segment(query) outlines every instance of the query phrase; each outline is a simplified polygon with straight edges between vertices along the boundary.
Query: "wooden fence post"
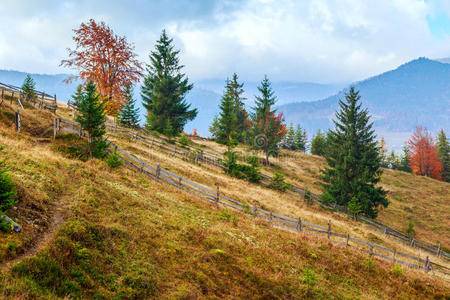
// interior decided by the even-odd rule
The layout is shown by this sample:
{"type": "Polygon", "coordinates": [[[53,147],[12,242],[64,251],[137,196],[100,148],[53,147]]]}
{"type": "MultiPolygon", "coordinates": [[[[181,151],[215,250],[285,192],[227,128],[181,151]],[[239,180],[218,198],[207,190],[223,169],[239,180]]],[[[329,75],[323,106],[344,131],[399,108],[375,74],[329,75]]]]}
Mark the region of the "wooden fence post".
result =
{"type": "Polygon", "coordinates": [[[4,89],[2,88],[1,96],[2,102],[3,104],[4,98],[4,89]]]}
{"type": "Polygon", "coordinates": [[[160,167],[160,163],[158,163],[157,166],[156,173],[156,177],[157,181],[159,181],[161,168],[160,167]]]}
{"type": "Polygon", "coordinates": [[[219,185],[220,184],[216,183],[216,195],[215,202],[218,207],[218,204],[220,197],[219,185]]]}
{"type": "Polygon", "coordinates": [[[328,228],[327,233],[328,239],[330,239],[331,231],[331,219],[329,219],[328,224],[328,228]]]}
{"type": "Polygon", "coordinates": [[[256,218],[257,215],[257,208],[256,201],[254,201],[253,209],[253,213],[256,218]]]}
{"type": "Polygon", "coordinates": [[[180,176],[179,179],[178,184],[181,188],[182,182],[182,177],[180,176]]]}
{"type": "Polygon", "coordinates": [[[424,263],[424,270],[427,274],[428,270],[429,262],[429,258],[427,255],[424,263]]]}
{"type": "Polygon", "coordinates": [[[44,105],[44,93],[42,93],[42,95],[41,99],[42,99],[40,104],[40,108],[42,109],[44,105]]]}
{"type": "Polygon", "coordinates": [[[53,140],[55,140],[57,133],[57,118],[54,118],[53,120],[53,124],[54,128],[53,127],[54,131],[53,129],[54,133],[53,140]]]}
{"type": "Polygon", "coordinates": [[[270,225],[273,225],[273,212],[270,212],[269,221],[270,219],[270,225]]]}
{"type": "Polygon", "coordinates": [[[372,243],[370,243],[370,248],[369,253],[370,257],[372,257],[374,252],[373,253],[373,248],[374,248],[372,243]]]}
{"type": "Polygon", "coordinates": [[[351,235],[347,234],[346,241],[346,246],[349,246],[349,242],[350,236],[351,235]]]}
{"type": "Polygon", "coordinates": [[[437,256],[438,258],[440,256],[441,246],[440,242],[439,244],[438,242],[437,256]]]}
{"type": "Polygon", "coordinates": [[[300,233],[302,230],[302,224],[301,217],[299,217],[298,220],[297,227],[297,229],[300,233]]]}
{"type": "Polygon", "coordinates": [[[20,112],[19,107],[17,111],[15,114],[15,121],[16,129],[20,134],[21,130],[21,125],[20,112]]]}
{"type": "Polygon", "coordinates": [[[11,105],[12,105],[14,97],[14,91],[12,91],[11,94],[11,105]]]}
{"type": "Polygon", "coordinates": [[[413,247],[414,247],[414,238],[411,238],[410,241],[410,246],[413,247]]]}
{"type": "Polygon", "coordinates": [[[396,255],[397,251],[395,247],[394,249],[393,256],[393,261],[395,265],[396,259],[396,255]]]}

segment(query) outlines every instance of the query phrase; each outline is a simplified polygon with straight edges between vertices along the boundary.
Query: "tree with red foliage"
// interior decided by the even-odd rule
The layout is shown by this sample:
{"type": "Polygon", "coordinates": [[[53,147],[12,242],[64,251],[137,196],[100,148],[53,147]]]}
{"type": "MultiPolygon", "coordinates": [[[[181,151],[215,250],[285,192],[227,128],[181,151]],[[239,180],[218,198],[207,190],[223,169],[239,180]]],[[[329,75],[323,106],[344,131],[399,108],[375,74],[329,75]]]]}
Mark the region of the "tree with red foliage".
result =
{"type": "Polygon", "coordinates": [[[253,132],[255,136],[255,140],[254,142],[256,147],[264,150],[266,155],[266,164],[269,164],[269,155],[277,156],[279,148],[279,144],[286,134],[287,130],[286,125],[282,123],[284,123],[284,118],[282,113],[276,114],[269,109],[266,112],[264,117],[260,118],[254,122],[253,127],[253,132]]]}
{"type": "MultiPolygon", "coordinates": [[[[78,70],[79,74],[75,78],[81,78],[84,82],[93,81],[97,86],[98,91],[105,105],[106,112],[110,115],[115,115],[119,112],[126,102],[123,91],[126,86],[138,82],[143,70],[141,64],[136,58],[133,45],[128,43],[127,39],[116,34],[103,22],[97,23],[92,19],[87,23],[81,23],[80,28],[74,30],[75,34],[73,38],[76,44],[76,49],[68,49],[69,53],[69,59],[63,60],[60,65],[78,70]]],[[[66,80],[70,82],[74,79],[74,75],[66,80]]]]}
{"type": "Polygon", "coordinates": [[[420,126],[418,126],[412,136],[408,143],[410,150],[410,166],[414,174],[425,176],[440,180],[442,179],[441,176],[442,165],[439,160],[436,149],[436,146],[430,133],[425,129],[420,126]]]}

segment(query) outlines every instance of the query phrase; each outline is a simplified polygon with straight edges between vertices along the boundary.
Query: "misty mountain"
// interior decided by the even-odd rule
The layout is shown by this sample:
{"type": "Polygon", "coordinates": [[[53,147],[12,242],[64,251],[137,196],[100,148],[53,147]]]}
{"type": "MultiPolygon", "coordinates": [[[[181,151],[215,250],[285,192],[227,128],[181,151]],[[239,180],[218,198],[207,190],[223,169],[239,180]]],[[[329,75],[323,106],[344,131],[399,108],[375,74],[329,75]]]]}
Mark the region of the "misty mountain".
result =
{"type": "MultiPolygon", "coordinates": [[[[448,132],[450,128],[450,64],[443,63],[425,58],[420,58],[402,65],[396,69],[353,84],[359,90],[363,106],[368,108],[374,122],[374,126],[378,134],[384,136],[393,148],[397,148],[408,139],[415,126],[421,125],[427,127],[430,131],[435,132],[442,128],[448,132]]],[[[292,103],[280,106],[278,111],[283,111],[287,122],[300,123],[311,134],[316,132],[319,128],[323,130],[333,127],[332,120],[337,109],[339,99],[344,99],[345,89],[337,94],[319,101],[310,102],[292,103]]]]}

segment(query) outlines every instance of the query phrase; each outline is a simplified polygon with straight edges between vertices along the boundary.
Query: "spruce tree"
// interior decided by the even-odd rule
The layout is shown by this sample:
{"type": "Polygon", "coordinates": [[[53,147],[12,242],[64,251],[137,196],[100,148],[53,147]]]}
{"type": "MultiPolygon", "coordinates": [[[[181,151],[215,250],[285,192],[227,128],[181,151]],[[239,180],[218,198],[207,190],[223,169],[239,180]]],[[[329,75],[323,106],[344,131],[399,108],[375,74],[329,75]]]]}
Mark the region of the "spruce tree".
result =
{"type": "MultiPolygon", "coordinates": [[[[269,80],[266,75],[258,88],[260,94],[255,97],[255,101],[256,105],[253,109],[253,122],[252,133],[254,146],[259,149],[263,149],[266,154],[266,163],[269,164],[269,155],[276,156],[278,153],[279,144],[283,139],[287,132],[282,114],[276,115],[273,106],[276,102],[276,99],[269,80]]],[[[292,140],[288,142],[293,146],[293,142],[294,136],[292,136],[292,140]]]]}
{"type": "Polygon", "coordinates": [[[305,152],[307,147],[307,139],[306,130],[302,129],[300,125],[297,125],[297,128],[295,132],[294,141],[294,148],[295,150],[305,152]]]}
{"type": "Polygon", "coordinates": [[[139,116],[139,108],[135,107],[136,103],[136,101],[133,97],[133,89],[131,85],[127,85],[124,90],[124,91],[126,102],[119,115],[119,123],[127,127],[131,127],[134,128],[138,127],[140,119],[139,116]]]}
{"type": "Polygon", "coordinates": [[[399,170],[411,173],[412,171],[410,167],[410,159],[409,148],[407,144],[406,143],[402,149],[402,154],[400,159],[400,163],[399,170]]]}
{"type": "Polygon", "coordinates": [[[448,139],[443,129],[441,129],[438,135],[437,140],[437,151],[439,159],[443,167],[441,171],[442,180],[446,182],[450,182],[450,144],[448,139]]]}
{"type": "Polygon", "coordinates": [[[315,136],[312,138],[311,143],[311,154],[317,155],[324,156],[327,148],[327,140],[325,136],[320,129],[319,129],[315,136]]]}
{"type": "Polygon", "coordinates": [[[387,168],[389,167],[388,163],[388,159],[387,152],[388,152],[387,148],[386,143],[383,137],[382,136],[379,142],[379,149],[381,160],[381,165],[383,168],[387,168]]]}
{"type": "Polygon", "coordinates": [[[97,91],[96,86],[91,80],[85,87],[83,93],[83,97],[80,103],[79,114],[76,119],[76,120],[84,131],[88,133],[88,153],[90,157],[96,157],[100,158],[104,156],[104,151],[106,148],[106,144],[102,137],[106,133],[105,126],[106,116],[105,118],[104,106],[97,91]]]}
{"type": "Polygon", "coordinates": [[[370,118],[367,110],[361,108],[359,92],[352,87],[345,97],[345,101],[339,101],[340,110],[336,113],[335,128],[329,132],[328,148],[325,156],[328,166],[322,173],[323,186],[324,190],[322,197],[325,201],[343,205],[355,210],[360,209],[362,213],[374,219],[377,215],[377,207],[382,204],[385,208],[389,203],[386,197],[386,192],[380,187],[375,187],[380,180],[382,172],[380,150],[378,146],[370,118]]]}
{"type": "Polygon", "coordinates": [[[265,75],[263,80],[258,88],[260,95],[255,96],[255,102],[256,106],[253,109],[254,112],[252,116],[253,120],[257,120],[266,115],[267,112],[270,108],[273,113],[277,111],[271,108],[276,102],[276,97],[274,96],[274,92],[271,86],[271,83],[266,75],[265,75]]]}
{"type": "Polygon", "coordinates": [[[292,123],[291,122],[288,128],[287,133],[284,138],[282,143],[282,147],[286,149],[292,150],[296,150],[295,147],[295,134],[294,127],[292,123]]]}
{"type": "Polygon", "coordinates": [[[28,101],[33,100],[37,98],[35,87],[35,83],[31,76],[28,73],[25,79],[21,88],[23,93],[25,97],[28,101]]]}
{"type": "Polygon", "coordinates": [[[76,109],[77,110],[79,110],[80,104],[83,98],[83,87],[82,85],[78,85],[76,92],[70,97],[73,99],[72,104],[76,109]]]}
{"type": "Polygon", "coordinates": [[[230,84],[230,82],[227,78],[225,90],[221,100],[219,116],[215,118],[211,126],[210,130],[212,130],[213,136],[215,138],[216,142],[227,145],[232,146],[236,145],[239,141],[237,129],[238,125],[238,120],[237,118],[235,101],[233,97],[233,91],[230,84]]]}
{"type": "Polygon", "coordinates": [[[236,137],[239,142],[245,142],[247,137],[249,126],[248,114],[245,108],[244,103],[245,97],[243,97],[244,90],[243,89],[244,84],[238,82],[238,76],[235,72],[227,84],[227,88],[229,95],[232,99],[234,103],[234,106],[236,118],[236,137]]]}
{"type": "Polygon", "coordinates": [[[144,107],[148,110],[147,119],[147,126],[150,130],[154,130],[169,136],[175,136],[180,134],[183,130],[186,123],[197,116],[197,109],[190,109],[190,105],[186,102],[185,98],[187,94],[193,87],[189,82],[187,76],[181,72],[182,66],[179,61],[179,50],[174,50],[173,39],[169,38],[164,29],[156,45],[155,50],[149,54],[150,62],[147,66],[147,75],[144,80],[141,92],[144,107]]]}

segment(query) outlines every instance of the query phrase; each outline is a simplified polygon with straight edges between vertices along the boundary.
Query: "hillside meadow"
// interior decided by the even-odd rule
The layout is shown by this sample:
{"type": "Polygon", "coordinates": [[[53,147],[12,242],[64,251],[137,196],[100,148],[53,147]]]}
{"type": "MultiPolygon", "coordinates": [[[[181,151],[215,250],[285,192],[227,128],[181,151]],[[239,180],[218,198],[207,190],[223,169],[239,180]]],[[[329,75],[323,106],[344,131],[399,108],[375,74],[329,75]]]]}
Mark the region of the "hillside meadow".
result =
{"type": "MultiPolygon", "coordinates": [[[[23,233],[0,234],[0,297],[7,298],[140,298],[185,299],[208,298],[241,298],[394,299],[444,299],[450,292],[450,288],[447,281],[376,259],[354,249],[334,245],[324,238],[303,234],[295,234],[273,228],[266,222],[244,214],[217,208],[169,186],[157,183],[126,167],[112,169],[102,160],[92,159],[86,162],[80,161],[73,150],[83,144],[77,136],[61,135],[52,144],[48,138],[52,133],[47,130],[52,122],[52,114],[39,111],[25,109],[23,133],[19,135],[15,132],[8,108],[3,107],[0,116],[0,144],[6,146],[3,155],[9,155],[8,162],[19,192],[17,208],[11,210],[10,215],[23,226],[23,233]]],[[[277,208],[276,200],[281,211],[294,208],[307,213],[318,221],[327,219],[327,212],[321,212],[312,206],[300,210],[303,205],[272,191],[227,177],[215,170],[171,158],[158,150],[150,154],[148,149],[124,139],[115,138],[129,148],[135,147],[134,153],[153,162],[160,161],[169,169],[191,174],[192,178],[206,184],[216,179],[231,196],[235,186],[246,187],[233,195],[254,194],[262,206],[277,208]]]]}

